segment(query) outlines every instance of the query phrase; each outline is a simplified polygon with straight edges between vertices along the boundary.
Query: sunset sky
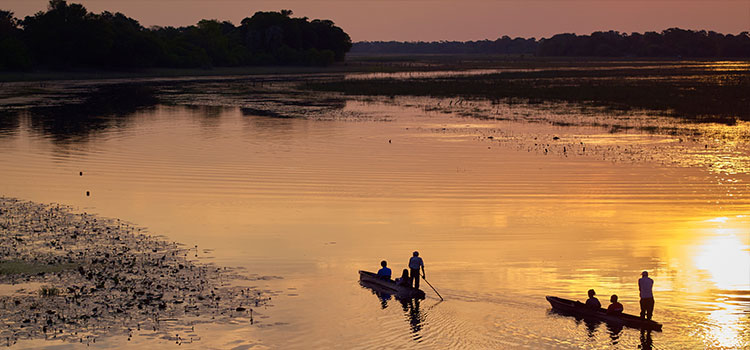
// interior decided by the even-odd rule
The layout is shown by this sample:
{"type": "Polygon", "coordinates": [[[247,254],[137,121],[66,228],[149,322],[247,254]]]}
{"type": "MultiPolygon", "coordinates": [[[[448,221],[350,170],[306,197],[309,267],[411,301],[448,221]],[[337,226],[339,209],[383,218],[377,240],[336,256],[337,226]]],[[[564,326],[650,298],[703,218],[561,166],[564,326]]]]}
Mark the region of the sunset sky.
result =
{"type": "MultiPolygon", "coordinates": [[[[702,29],[734,34],[750,30],[750,0],[687,1],[683,0],[626,1],[620,0],[548,0],[544,1],[524,0],[467,0],[459,1],[437,0],[282,0],[275,1],[226,0],[79,0],[68,3],[82,3],[89,10],[98,13],[102,11],[121,12],[139,21],[143,25],[181,26],[194,24],[201,19],[228,20],[236,24],[257,11],[292,9],[295,15],[332,20],[349,34],[354,41],[377,40],[422,41],[495,39],[503,35],[541,38],[564,32],[586,34],[600,30],[614,30],[626,32],[660,31],[667,28],[702,29]]],[[[13,11],[17,17],[24,17],[46,8],[48,0],[0,0],[0,9],[13,11]]]]}

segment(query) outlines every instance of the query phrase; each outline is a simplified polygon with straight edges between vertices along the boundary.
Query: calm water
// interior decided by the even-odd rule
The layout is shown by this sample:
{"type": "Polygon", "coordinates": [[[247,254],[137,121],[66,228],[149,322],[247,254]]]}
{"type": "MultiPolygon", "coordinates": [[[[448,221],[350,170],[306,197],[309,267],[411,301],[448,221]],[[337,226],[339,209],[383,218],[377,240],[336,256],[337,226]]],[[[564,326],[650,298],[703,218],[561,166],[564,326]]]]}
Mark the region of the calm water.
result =
{"type": "MultiPolygon", "coordinates": [[[[750,184],[746,170],[747,143],[718,140],[711,147],[670,136],[610,133],[605,127],[556,127],[542,121],[478,119],[447,111],[429,111],[422,101],[381,102],[348,100],[341,112],[350,117],[289,119],[248,115],[237,108],[160,107],[116,118],[71,137],[62,137],[26,115],[7,119],[0,131],[0,194],[34,201],[63,203],[104,216],[126,219],[188,246],[198,245],[208,260],[222,265],[246,267],[249,272],[270,277],[256,284],[274,296],[272,306],[260,311],[259,323],[195,327],[202,340],[181,347],[207,348],[475,349],[508,348],[672,349],[743,348],[750,346],[750,184]],[[587,289],[596,289],[602,301],[615,292],[629,313],[638,313],[637,278],[644,269],[655,279],[655,320],[664,324],[664,332],[647,335],[632,329],[616,329],[550,313],[545,294],[583,300],[587,289]],[[415,304],[383,299],[358,284],[358,269],[375,270],[384,258],[396,272],[402,270],[414,249],[425,259],[427,278],[447,300],[440,302],[426,284],[427,299],[415,304]],[[570,142],[563,153],[553,142],[552,134],[570,142]],[[705,167],[706,163],[724,164],[719,170],[705,167]],[[570,148],[582,139],[589,148],[570,148]]],[[[119,337],[99,340],[98,346],[175,347],[175,342],[136,336],[130,343],[119,337]]],[[[495,112],[510,117],[516,112],[549,115],[547,110],[507,106],[495,112]]],[[[749,126],[741,123],[735,126],[708,126],[719,133],[746,135],[749,126]]],[[[20,342],[18,348],[63,345],[52,341],[20,342]]]]}

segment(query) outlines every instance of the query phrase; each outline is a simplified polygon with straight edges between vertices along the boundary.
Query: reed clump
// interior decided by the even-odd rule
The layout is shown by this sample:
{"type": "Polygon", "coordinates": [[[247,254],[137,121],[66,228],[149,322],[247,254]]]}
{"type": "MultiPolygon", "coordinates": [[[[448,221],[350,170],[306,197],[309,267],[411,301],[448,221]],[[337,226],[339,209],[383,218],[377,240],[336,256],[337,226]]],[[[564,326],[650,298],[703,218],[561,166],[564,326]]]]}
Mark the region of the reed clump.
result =
{"type": "Polygon", "coordinates": [[[60,291],[58,288],[54,287],[46,286],[42,286],[39,291],[40,296],[45,297],[49,297],[56,296],[60,295],[60,291]]]}

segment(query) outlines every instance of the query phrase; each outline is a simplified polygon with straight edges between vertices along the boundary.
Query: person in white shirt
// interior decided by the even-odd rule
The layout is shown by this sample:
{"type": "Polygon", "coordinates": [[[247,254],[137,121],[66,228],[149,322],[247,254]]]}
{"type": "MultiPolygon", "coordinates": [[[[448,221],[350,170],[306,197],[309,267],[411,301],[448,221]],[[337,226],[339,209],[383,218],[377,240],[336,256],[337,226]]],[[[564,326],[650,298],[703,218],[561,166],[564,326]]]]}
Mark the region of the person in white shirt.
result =
{"type": "Polygon", "coordinates": [[[653,294],[652,290],[654,281],[648,277],[648,272],[643,270],[642,276],[638,281],[639,290],[640,294],[640,306],[641,310],[640,315],[641,318],[646,318],[651,321],[654,307],[654,301],[653,294]]]}
{"type": "Polygon", "coordinates": [[[422,271],[422,278],[425,278],[424,267],[423,259],[419,257],[419,252],[414,250],[412,258],[410,258],[408,266],[409,266],[411,278],[414,282],[414,288],[419,288],[420,277],[419,274],[420,266],[422,271]]]}

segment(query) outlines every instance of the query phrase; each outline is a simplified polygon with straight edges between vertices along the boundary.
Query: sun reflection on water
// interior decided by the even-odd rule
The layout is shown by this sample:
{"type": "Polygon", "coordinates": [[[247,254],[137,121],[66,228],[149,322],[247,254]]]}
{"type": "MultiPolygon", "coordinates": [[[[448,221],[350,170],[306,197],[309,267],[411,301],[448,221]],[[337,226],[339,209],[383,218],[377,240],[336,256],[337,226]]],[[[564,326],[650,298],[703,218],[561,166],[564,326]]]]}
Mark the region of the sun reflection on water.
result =
{"type": "Polygon", "coordinates": [[[740,306],[732,305],[731,307],[719,309],[709,313],[707,317],[707,321],[709,328],[708,332],[704,332],[704,341],[708,347],[731,348],[741,348],[746,340],[743,340],[743,331],[747,326],[747,322],[742,323],[744,316],[745,320],[747,317],[742,315],[743,312],[740,306]]]}
{"type": "Polygon", "coordinates": [[[706,318],[707,331],[703,333],[705,345],[711,347],[730,348],[741,347],[747,340],[742,338],[747,336],[748,319],[747,315],[748,309],[747,301],[738,303],[731,299],[745,300],[744,295],[750,293],[750,246],[747,241],[750,237],[747,228],[732,227],[734,218],[718,217],[705,221],[723,226],[712,229],[712,233],[700,247],[699,251],[694,260],[696,268],[707,272],[709,279],[716,286],[713,290],[716,300],[716,310],[711,311],[706,318]]]}
{"type": "Polygon", "coordinates": [[[708,271],[711,280],[715,283],[716,287],[722,290],[750,290],[750,248],[740,238],[741,230],[736,228],[719,228],[715,230],[715,236],[710,238],[703,244],[699,253],[695,258],[695,264],[698,269],[708,271]]]}

